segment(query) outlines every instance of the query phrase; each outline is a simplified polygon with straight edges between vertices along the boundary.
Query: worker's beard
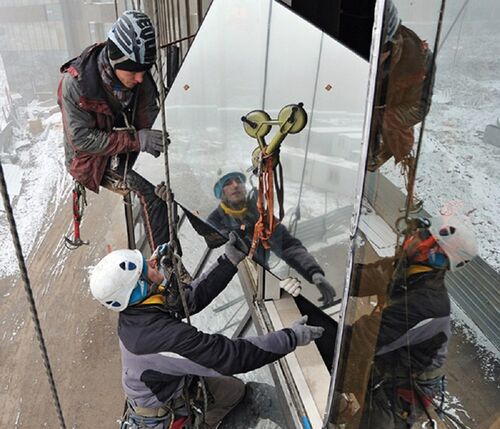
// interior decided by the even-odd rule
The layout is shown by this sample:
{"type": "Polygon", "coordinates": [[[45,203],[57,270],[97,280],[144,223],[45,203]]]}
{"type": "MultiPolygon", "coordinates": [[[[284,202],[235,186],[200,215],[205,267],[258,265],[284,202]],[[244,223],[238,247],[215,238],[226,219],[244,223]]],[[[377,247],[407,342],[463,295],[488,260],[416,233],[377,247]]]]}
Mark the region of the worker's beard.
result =
{"type": "Polygon", "coordinates": [[[246,207],[246,196],[243,196],[241,200],[235,201],[231,201],[224,195],[223,194],[222,201],[223,203],[230,208],[234,210],[240,210],[246,207]]]}

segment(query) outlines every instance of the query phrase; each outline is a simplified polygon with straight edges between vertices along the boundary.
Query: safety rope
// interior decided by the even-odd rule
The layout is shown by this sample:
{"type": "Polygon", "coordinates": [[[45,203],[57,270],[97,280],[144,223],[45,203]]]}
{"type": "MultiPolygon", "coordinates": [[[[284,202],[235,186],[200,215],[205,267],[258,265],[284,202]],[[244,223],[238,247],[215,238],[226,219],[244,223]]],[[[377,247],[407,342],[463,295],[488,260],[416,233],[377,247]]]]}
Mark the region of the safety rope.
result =
{"type": "MultiPolygon", "coordinates": [[[[401,268],[401,262],[405,268],[404,277],[405,285],[407,279],[405,262],[402,256],[402,235],[408,236],[411,225],[410,215],[413,210],[414,195],[414,191],[417,167],[420,156],[423,138],[423,133],[426,119],[425,115],[421,123],[419,137],[415,156],[408,159],[403,164],[403,168],[407,170],[407,183],[406,181],[407,195],[404,216],[404,220],[407,226],[404,230],[398,229],[398,235],[397,240],[398,246],[395,253],[400,257],[394,273],[398,273],[401,268]]],[[[441,32],[446,0],[442,0],[434,45],[434,49],[430,72],[431,76],[434,72],[436,64],[437,48],[441,32]]],[[[406,340],[409,377],[411,390],[415,391],[416,387],[413,379],[411,376],[412,371],[411,364],[412,359],[409,341],[409,337],[407,334],[406,340]]],[[[409,314],[408,297],[408,290],[406,287],[404,300],[405,304],[406,327],[409,329],[409,322],[408,318],[409,314]]],[[[429,415],[427,414],[429,424],[432,424],[433,422],[429,415]]]]}
{"type": "Polygon", "coordinates": [[[246,116],[241,117],[246,133],[257,140],[259,147],[252,152],[252,160],[254,171],[259,180],[257,206],[259,217],[254,227],[252,242],[248,257],[253,258],[259,244],[266,250],[270,248],[269,241],[275,229],[284,218],[284,188],[283,171],[279,156],[280,146],[288,134],[295,134],[301,131],[307,123],[307,114],[303,108],[303,103],[286,105],[279,113],[277,120],[271,120],[269,114],[261,110],[250,111],[246,116]],[[279,129],[268,146],[265,141],[265,137],[274,125],[279,125],[279,129]],[[274,188],[276,192],[277,202],[279,209],[279,219],[274,217],[274,188]]]}
{"type": "MultiPolygon", "coordinates": [[[[405,211],[405,217],[408,221],[410,217],[414,195],[414,190],[417,167],[420,157],[421,150],[426,119],[425,115],[421,122],[418,142],[417,145],[416,152],[412,165],[408,167],[411,171],[411,177],[409,173],[409,180],[407,190],[407,197],[405,211]]],[[[440,12],[434,45],[434,49],[431,66],[429,73],[431,76],[435,73],[436,61],[438,50],[437,48],[440,38],[446,0],[442,0],[441,5],[440,12]]]]}
{"type": "MultiPolygon", "coordinates": [[[[169,247],[172,251],[172,263],[185,317],[189,325],[191,325],[190,317],[185,295],[183,282],[181,280],[181,269],[183,272],[183,266],[180,252],[181,252],[177,235],[177,225],[175,225],[174,212],[174,196],[171,188],[168,146],[166,123],[165,104],[165,86],[163,74],[162,56],[160,43],[158,9],[158,0],[154,0],[153,4],[155,25],[157,30],[155,34],[157,54],[157,61],[160,86],[160,109],[162,128],[162,139],[164,151],[165,184],[167,193],[166,197],[167,210],[169,229],[169,247]]],[[[206,384],[203,377],[199,377],[200,386],[204,396],[202,422],[203,424],[208,408],[208,398],[206,388],[206,384]]]]}
{"type": "MultiPolygon", "coordinates": [[[[169,246],[172,250],[176,262],[172,263],[179,288],[179,292],[185,316],[189,325],[191,324],[189,312],[184,292],[184,288],[180,278],[181,261],[179,245],[177,238],[177,230],[175,225],[174,212],[174,199],[171,187],[169,161],[168,145],[166,125],[165,102],[165,87],[163,75],[162,55],[160,45],[160,38],[159,31],[155,32],[157,55],[158,72],[160,84],[160,109],[162,128],[162,139],[164,151],[165,184],[166,188],[166,200],[169,231],[169,246]]],[[[158,9],[158,1],[153,1],[155,26],[157,30],[159,28],[158,9]]]]}
{"type": "Polygon", "coordinates": [[[55,406],[60,428],[65,429],[66,427],[56,387],[44,339],[41,328],[37,310],[34,299],[22,250],[10,200],[5,180],[1,160],[0,162],[0,189],[4,203],[4,207],[6,212],[20,270],[33,322],[35,327],[35,331],[49,383],[54,405],[55,406]]]}
{"type": "Polygon", "coordinates": [[[263,164],[262,171],[259,172],[259,182],[257,204],[257,209],[259,214],[259,218],[255,224],[253,238],[249,254],[249,257],[252,258],[256,251],[258,245],[261,243],[264,249],[270,249],[269,239],[270,239],[275,227],[274,208],[274,189],[273,185],[274,181],[273,162],[273,156],[271,155],[264,159],[263,164]]]}
{"type": "Polygon", "coordinates": [[[67,248],[71,250],[74,250],[83,245],[88,245],[90,241],[82,240],[80,234],[80,225],[84,212],[85,206],[87,206],[86,191],[85,187],[81,183],[74,179],[74,186],[72,192],[73,227],[73,239],[68,236],[64,236],[64,243],[67,248]]]}

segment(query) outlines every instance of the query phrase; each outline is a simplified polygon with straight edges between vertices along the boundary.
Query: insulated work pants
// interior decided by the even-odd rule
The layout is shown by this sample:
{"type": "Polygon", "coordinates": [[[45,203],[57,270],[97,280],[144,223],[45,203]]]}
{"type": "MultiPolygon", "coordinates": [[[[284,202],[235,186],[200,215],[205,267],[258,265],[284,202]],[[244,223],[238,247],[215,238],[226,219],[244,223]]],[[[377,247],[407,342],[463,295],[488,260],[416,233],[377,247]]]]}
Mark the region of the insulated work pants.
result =
{"type": "Polygon", "coordinates": [[[237,378],[228,376],[222,376],[218,377],[206,377],[204,378],[207,388],[212,400],[209,400],[207,412],[205,416],[205,422],[207,429],[212,429],[216,428],[219,422],[234,408],[240,403],[245,394],[245,386],[244,382],[237,378]]]}
{"type": "MultiPolygon", "coordinates": [[[[207,409],[205,416],[205,421],[199,429],[216,429],[224,417],[239,404],[245,395],[245,383],[235,377],[225,376],[218,377],[204,377],[205,384],[208,398],[207,409]]],[[[170,407],[163,407],[151,409],[135,407],[134,410],[136,414],[136,420],[132,417],[125,421],[125,426],[121,426],[122,429],[132,427],[155,429],[170,429],[171,419],[170,407]]],[[[183,397],[178,397],[171,406],[175,411],[177,421],[173,423],[173,427],[181,429],[178,422],[186,414],[185,401],[183,397]]],[[[192,422],[188,420],[182,425],[182,429],[193,429],[192,422]]]]}
{"type": "MultiPolygon", "coordinates": [[[[169,242],[169,237],[168,216],[166,203],[155,194],[155,189],[154,185],[132,169],[128,169],[126,176],[126,183],[123,184],[138,197],[141,207],[141,215],[151,251],[152,252],[161,244],[169,242]]],[[[123,181],[123,168],[121,164],[116,170],[107,169],[106,175],[114,180],[123,181]]]]}
{"type": "Polygon", "coordinates": [[[390,400],[388,392],[382,388],[378,388],[370,395],[368,393],[364,403],[365,408],[358,428],[367,429],[408,429],[412,428],[413,424],[423,416],[424,412],[423,408],[417,404],[410,404],[399,397],[390,400]]]}

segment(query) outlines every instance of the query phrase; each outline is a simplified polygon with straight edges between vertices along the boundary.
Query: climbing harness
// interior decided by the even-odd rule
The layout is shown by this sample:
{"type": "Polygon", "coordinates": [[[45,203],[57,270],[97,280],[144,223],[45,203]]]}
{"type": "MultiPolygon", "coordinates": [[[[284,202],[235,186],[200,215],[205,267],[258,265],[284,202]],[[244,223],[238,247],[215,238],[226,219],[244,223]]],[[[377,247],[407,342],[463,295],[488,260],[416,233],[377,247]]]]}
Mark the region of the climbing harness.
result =
{"type": "Polygon", "coordinates": [[[121,420],[117,420],[120,424],[120,429],[134,429],[151,428],[163,423],[166,429],[171,429],[174,422],[173,417],[173,413],[169,413],[163,416],[159,417],[149,417],[138,414],[134,412],[133,408],[129,405],[126,410],[121,420]],[[167,421],[170,421],[166,427],[167,421]]]}
{"type": "Polygon", "coordinates": [[[150,408],[134,407],[127,399],[122,418],[117,421],[120,425],[120,429],[139,429],[156,427],[161,424],[163,429],[181,429],[186,428],[186,423],[189,417],[181,416],[175,417],[173,400],[169,405],[156,408],[150,408]]]}
{"type": "Polygon", "coordinates": [[[26,293],[31,314],[34,323],[35,331],[49,383],[53,401],[59,421],[59,425],[61,429],[66,429],[65,423],[57,391],[42,331],[34,298],[29,279],[25,261],[22,250],[10,200],[5,180],[2,164],[0,163],[0,189],[10,229],[24,287],[26,293]]]}
{"type": "Polygon", "coordinates": [[[280,146],[288,134],[295,134],[301,131],[307,124],[307,114],[301,103],[284,106],[280,111],[277,119],[272,120],[269,114],[262,110],[254,110],[241,118],[246,133],[257,140],[258,146],[252,153],[253,172],[258,176],[259,182],[257,201],[257,208],[260,218],[256,221],[249,257],[254,255],[260,242],[265,250],[270,248],[269,241],[273,232],[284,216],[283,200],[284,196],[283,179],[283,172],[279,157],[280,146]],[[279,129],[269,144],[266,144],[265,137],[270,132],[273,125],[278,125],[279,129]],[[274,217],[274,190],[276,190],[276,197],[279,209],[279,218],[274,217]]]}
{"type": "MultiPolygon", "coordinates": [[[[127,177],[130,154],[126,152],[124,164],[123,175],[121,177],[116,170],[119,168],[121,154],[113,155],[110,160],[110,171],[107,171],[103,177],[102,186],[110,190],[123,196],[124,200],[126,216],[132,221],[130,214],[132,209],[126,207],[132,203],[129,196],[130,190],[127,185],[127,177]]],[[[87,206],[86,193],[86,188],[74,178],[74,185],[72,193],[73,227],[73,239],[67,236],[64,237],[64,244],[69,250],[74,250],[83,245],[88,245],[90,241],[82,240],[80,236],[80,225],[84,212],[85,206],[87,206]]],[[[132,134],[135,134],[136,130],[129,120],[128,116],[123,111],[121,112],[125,125],[124,127],[114,127],[112,131],[127,131],[132,134]]],[[[131,113],[133,119],[135,114],[138,96],[134,96],[134,104],[131,113]]]]}
{"type": "Polygon", "coordinates": [[[67,236],[64,237],[64,243],[67,248],[71,250],[74,250],[83,245],[88,245],[90,241],[82,240],[80,236],[80,225],[84,212],[85,206],[87,206],[86,191],[85,187],[81,183],[74,179],[74,186],[72,192],[72,199],[73,221],[73,239],[67,236]]]}

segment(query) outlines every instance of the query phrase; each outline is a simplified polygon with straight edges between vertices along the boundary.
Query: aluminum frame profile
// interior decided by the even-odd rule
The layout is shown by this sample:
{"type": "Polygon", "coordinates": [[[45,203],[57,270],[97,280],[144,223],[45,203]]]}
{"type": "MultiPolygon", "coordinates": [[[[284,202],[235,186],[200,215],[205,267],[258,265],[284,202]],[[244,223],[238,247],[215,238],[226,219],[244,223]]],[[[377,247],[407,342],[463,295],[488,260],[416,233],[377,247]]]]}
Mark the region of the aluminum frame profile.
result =
{"type": "MultiPolygon", "coordinates": [[[[365,116],[363,130],[362,146],[357,183],[356,201],[354,205],[355,209],[351,223],[350,243],[344,284],[343,297],[349,297],[350,282],[353,271],[356,233],[359,227],[362,205],[362,200],[365,184],[366,169],[365,168],[368,156],[368,150],[374,107],[377,82],[379,55],[383,33],[383,21],[385,6],[385,0],[377,0],[375,5],[374,22],[370,55],[369,80],[365,111],[365,116]]],[[[337,383],[337,378],[339,374],[340,358],[340,352],[344,337],[344,322],[347,310],[348,299],[343,299],[340,312],[337,336],[335,344],[334,360],[333,362],[327,406],[322,428],[326,429],[332,412],[334,394],[337,383]]]]}

